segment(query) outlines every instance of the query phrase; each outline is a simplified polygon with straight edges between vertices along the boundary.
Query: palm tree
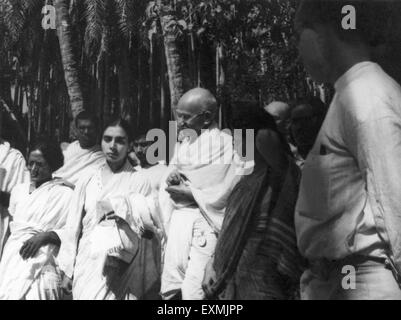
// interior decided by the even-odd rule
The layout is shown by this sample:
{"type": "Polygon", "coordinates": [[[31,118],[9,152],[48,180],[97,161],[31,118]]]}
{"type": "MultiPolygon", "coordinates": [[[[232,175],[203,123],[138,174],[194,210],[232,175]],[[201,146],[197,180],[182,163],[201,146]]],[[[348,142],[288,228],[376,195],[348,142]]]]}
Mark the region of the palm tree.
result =
{"type": "Polygon", "coordinates": [[[165,54],[168,73],[170,91],[171,103],[172,108],[174,108],[183,94],[185,89],[184,86],[184,75],[183,70],[184,60],[180,51],[178,43],[178,38],[181,32],[177,22],[173,6],[170,0],[161,0],[159,3],[159,12],[160,22],[162,30],[164,42],[165,54]]]}
{"type": "Polygon", "coordinates": [[[72,116],[74,117],[84,109],[83,104],[83,95],[79,81],[78,62],[73,49],[72,34],[69,12],[69,0],[55,0],[55,5],[57,20],[57,32],[60,48],[63,67],[65,80],[67,87],[70,100],[72,116]]]}

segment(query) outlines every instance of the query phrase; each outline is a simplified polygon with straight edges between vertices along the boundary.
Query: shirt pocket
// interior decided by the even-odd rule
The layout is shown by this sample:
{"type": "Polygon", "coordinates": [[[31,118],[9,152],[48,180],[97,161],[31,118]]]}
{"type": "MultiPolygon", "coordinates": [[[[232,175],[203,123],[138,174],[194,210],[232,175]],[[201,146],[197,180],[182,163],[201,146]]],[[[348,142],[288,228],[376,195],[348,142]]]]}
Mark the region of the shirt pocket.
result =
{"type": "Polygon", "coordinates": [[[331,206],[332,208],[331,193],[331,179],[330,175],[332,170],[333,153],[326,155],[310,155],[304,165],[302,172],[302,177],[296,211],[302,216],[317,220],[326,220],[332,215],[331,206]]]}

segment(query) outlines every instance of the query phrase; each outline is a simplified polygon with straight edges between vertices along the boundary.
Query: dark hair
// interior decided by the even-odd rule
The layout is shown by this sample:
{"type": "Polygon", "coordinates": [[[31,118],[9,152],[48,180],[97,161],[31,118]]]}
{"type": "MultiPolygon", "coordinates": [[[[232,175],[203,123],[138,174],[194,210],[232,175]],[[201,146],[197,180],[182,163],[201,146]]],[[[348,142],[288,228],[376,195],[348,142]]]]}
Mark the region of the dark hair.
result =
{"type": "Polygon", "coordinates": [[[148,131],[147,129],[140,129],[142,130],[137,130],[136,134],[135,132],[134,140],[138,140],[143,137],[145,137],[146,138],[148,131]]]}
{"type": "Polygon", "coordinates": [[[56,171],[63,166],[64,162],[64,157],[60,145],[56,141],[45,138],[38,138],[33,145],[30,152],[37,150],[41,152],[43,156],[50,168],[52,172],[56,171]]]}
{"type": "MultiPolygon", "coordinates": [[[[296,16],[296,24],[303,28],[310,28],[312,29],[318,25],[322,25],[331,26],[341,40],[349,42],[357,40],[360,40],[367,44],[376,45],[380,42],[385,40],[383,36],[383,31],[386,25],[386,19],[392,7],[385,3],[389,1],[371,0],[301,0],[296,16]],[[342,8],[349,4],[355,8],[357,28],[353,29],[344,29],[342,26],[342,21],[345,15],[342,12],[342,8]]],[[[396,3],[397,1],[390,1],[396,3]]]]}
{"type": "Polygon", "coordinates": [[[327,107],[325,103],[323,103],[321,99],[315,96],[306,96],[308,97],[299,98],[294,105],[294,108],[301,105],[308,105],[312,107],[313,113],[315,115],[321,116],[325,116],[327,112],[327,107]]]}
{"type": "Polygon", "coordinates": [[[273,117],[260,107],[258,101],[235,101],[231,103],[231,109],[233,110],[233,114],[232,119],[230,125],[231,129],[253,129],[256,131],[260,129],[268,128],[277,131],[276,124],[273,117]]]}
{"type": "Polygon", "coordinates": [[[94,114],[88,111],[85,110],[81,112],[75,117],[75,125],[78,126],[78,121],[83,120],[88,120],[92,122],[95,126],[97,128],[99,128],[99,122],[100,124],[98,117],[94,114]]]}
{"type": "Polygon", "coordinates": [[[102,133],[103,134],[107,128],[112,127],[120,126],[126,133],[128,138],[128,141],[129,143],[133,141],[133,136],[131,126],[128,121],[125,120],[121,118],[116,118],[118,119],[113,120],[106,125],[103,130],[102,133]]]}
{"type": "Polygon", "coordinates": [[[284,149],[287,154],[291,155],[291,151],[285,137],[278,131],[276,123],[273,117],[261,107],[257,101],[235,101],[231,103],[231,107],[234,113],[230,125],[230,129],[251,129],[255,130],[255,138],[258,131],[262,129],[269,129],[275,132],[279,137],[284,149]]]}

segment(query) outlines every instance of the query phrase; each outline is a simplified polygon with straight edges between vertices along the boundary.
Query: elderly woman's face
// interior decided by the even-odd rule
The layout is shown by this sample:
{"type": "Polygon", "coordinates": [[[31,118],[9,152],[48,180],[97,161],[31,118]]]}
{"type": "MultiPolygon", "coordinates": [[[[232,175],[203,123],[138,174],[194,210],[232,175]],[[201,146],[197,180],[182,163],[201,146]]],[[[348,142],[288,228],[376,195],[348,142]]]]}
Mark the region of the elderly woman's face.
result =
{"type": "Polygon", "coordinates": [[[45,160],[41,151],[39,150],[33,150],[30,154],[28,160],[28,168],[30,172],[31,181],[37,183],[43,182],[51,179],[52,177],[52,171],[46,160],[45,160]]]}

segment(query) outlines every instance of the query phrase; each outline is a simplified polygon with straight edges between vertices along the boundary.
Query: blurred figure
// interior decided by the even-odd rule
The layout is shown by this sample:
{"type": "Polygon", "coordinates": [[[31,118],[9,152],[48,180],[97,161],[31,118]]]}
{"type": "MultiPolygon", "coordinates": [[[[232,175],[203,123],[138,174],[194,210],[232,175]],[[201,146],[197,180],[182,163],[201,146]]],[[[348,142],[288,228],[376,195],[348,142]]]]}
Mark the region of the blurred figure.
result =
{"type": "Polygon", "coordinates": [[[269,113],[274,119],[276,123],[278,131],[285,137],[287,137],[288,136],[288,132],[289,122],[291,112],[291,108],[288,103],[278,101],[274,101],[264,107],[265,111],[269,113]]]}
{"type": "Polygon", "coordinates": [[[298,246],[302,255],[308,259],[308,267],[301,279],[301,299],[366,300],[401,299],[401,243],[400,239],[401,221],[401,163],[401,87],[377,64],[372,62],[370,45],[371,33],[367,30],[374,29],[375,20],[387,19],[382,10],[388,11],[391,1],[379,1],[302,0],[296,14],[295,27],[299,40],[298,49],[306,70],[316,83],[328,83],[334,86],[335,94],[314,145],[304,164],[295,214],[295,222],[298,246]],[[341,14],[344,4],[353,6],[357,15],[357,29],[342,28],[341,14]]]}
{"type": "Polygon", "coordinates": [[[327,111],[327,109],[323,102],[318,97],[312,97],[298,102],[291,112],[290,135],[291,140],[296,147],[299,154],[304,161],[312,148],[322,124],[327,111]]]}

